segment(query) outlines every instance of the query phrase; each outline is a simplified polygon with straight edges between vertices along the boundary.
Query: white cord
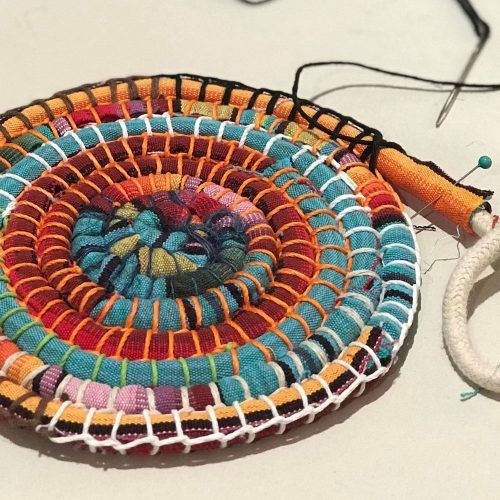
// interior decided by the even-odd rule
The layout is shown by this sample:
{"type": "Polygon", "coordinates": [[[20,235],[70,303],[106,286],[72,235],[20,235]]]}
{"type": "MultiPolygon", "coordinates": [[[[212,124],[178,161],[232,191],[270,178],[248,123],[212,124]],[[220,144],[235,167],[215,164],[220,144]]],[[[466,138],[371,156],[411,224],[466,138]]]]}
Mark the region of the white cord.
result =
{"type": "Polygon", "coordinates": [[[500,373],[498,361],[492,362],[480,356],[472,344],[467,331],[467,306],[470,293],[475,281],[488,266],[500,258],[500,225],[492,229],[493,223],[493,216],[484,211],[473,214],[471,222],[472,228],[481,238],[464,256],[458,263],[449,280],[443,303],[443,332],[444,340],[450,356],[463,375],[482,388],[495,392],[500,392],[500,373]]]}

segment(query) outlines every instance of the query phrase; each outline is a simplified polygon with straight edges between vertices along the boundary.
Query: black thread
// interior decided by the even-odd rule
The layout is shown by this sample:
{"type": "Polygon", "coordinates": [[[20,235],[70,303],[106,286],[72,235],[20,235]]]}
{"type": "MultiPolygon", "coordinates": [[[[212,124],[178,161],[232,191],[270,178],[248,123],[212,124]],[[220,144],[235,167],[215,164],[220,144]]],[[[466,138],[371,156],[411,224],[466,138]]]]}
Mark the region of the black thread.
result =
{"type": "Polygon", "coordinates": [[[31,103],[34,105],[38,105],[42,107],[50,120],[54,120],[56,118],[55,117],[50,107],[45,100],[38,100],[31,103]]]}
{"type": "Polygon", "coordinates": [[[260,5],[267,3],[274,0],[240,0],[242,3],[253,6],[260,5]]]}
{"type": "Polygon", "coordinates": [[[269,115],[273,113],[276,105],[280,97],[280,93],[276,92],[272,94],[271,98],[268,103],[266,109],[266,114],[270,114],[269,115]]]}
{"type": "Polygon", "coordinates": [[[471,4],[469,0],[457,0],[458,4],[460,5],[471,22],[473,26],[475,32],[481,41],[485,41],[489,38],[491,31],[489,26],[479,15],[475,9],[471,4]]]}
{"type": "Polygon", "coordinates": [[[109,86],[110,88],[111,98],[111,102],[117,102],[117,90],[118,80],[116,79],[111,79],[106,82],[109,86]]]}
{"type": "Polygon", "coordinates": [[[152,77],[151,86],[151,99],[155,100],[159,98],[160,92],[159,85],[160,79],[157,77],[153,78],[152,77]]]}
{"type": "Polygon", "coordinates": [[[230,102],[230,100],[233,89],[232,85],[229,85],[224,89],[224,93],[221,100],[221,105],[228,105],[230,102]]]}
{"type": "Polygon", "coordinates": [[[136,83],[132,78],[128,78],[126,81],[128,88],[129,99],[132,100],[136,100],[140,97],[139,92],[136,83]]]}
{"type": "MultiPolygon", "coordinates": [[[[317,114],[312,118],[302,110],[302,104],[304,101],[298,97],[300,78],[303,71],[309,68],[328,66],[349,66],[359,68],[381,74],[416,81],[423,83],[445,86],[450,86],[461,89],[467,89],[487,92],[500,90],[500,83],[484,84],[475,83],[471,84],[464,83],[463,81],[443,80],[432,79],[402,72],[383,69],[375,66],[352,61],[333,60],[331,61],[310,62],[302,65],[296,69],[292,90],[292,97],[294,104],[293,111],[299,113],[306,121],[310,126],[315,127],[330,135],[332,132],[318,124],[318,118],[317,114]]],[[[456,0],[470,21],[476,34],[480,39],[481,44],[485,44],[490,35],[491,31],[489,26],[479,15],[469,0],[456,0]]],[[[384,147],[384,143],[375,129],[370,130],[374,133],[373,140],[366,142],[361,142],[357,141],[357,144],[367,146],[368,151],[365,156],[370,156],[370,163],[372,167],[376,161],[376,157],[378,153],[378,145],[384,147]]],[[[259,1],[243,0],[239,0],[243,3],[253,5],[258,5],[274,0],[263,0],[259,1]]],[[[346,141],[353,140],[342,136],[339,131],[337,137],[346,141]]]]}
{"type": "Polygon", "coordinates": [[[181,75],[176,75],[175,78],[175,82],[176,100],[180,101],[182,98],[182,80],[181,75]]]}
{"type": "Polygon", "coordinates": [[[15,115],[25,126],[28,130],[30,130],[34,128],[33,125],[28,117],[21,112],[16,112],[15,115]]]}
{"type": "Polygon", "coordinates": [[[74,106],[72,102],[69,98],[67,94],[64,92],[59,92],[55,94],[55,97],[61,99],[66,107],[68,112],[71,113],[74,111],[74,106]]]}
{"type": "Polygon", "coordinates": [[[206,94],[207,82],[205,81],[204,80],[201,84],[198,98],[200,102],[201,101],[204,101],[205,99],[206,94]]]}
{"type": "MultiPolygon", "coordinates": [[[[96,106],[98,105],[98,102],[91,88],[89,87],[83,87],[82,90],[87,96],[91,105],[95,107],[96,106]]],[[[52,115],[52,118],[49,119],[53,120],[54,119],[52,115]]]]}

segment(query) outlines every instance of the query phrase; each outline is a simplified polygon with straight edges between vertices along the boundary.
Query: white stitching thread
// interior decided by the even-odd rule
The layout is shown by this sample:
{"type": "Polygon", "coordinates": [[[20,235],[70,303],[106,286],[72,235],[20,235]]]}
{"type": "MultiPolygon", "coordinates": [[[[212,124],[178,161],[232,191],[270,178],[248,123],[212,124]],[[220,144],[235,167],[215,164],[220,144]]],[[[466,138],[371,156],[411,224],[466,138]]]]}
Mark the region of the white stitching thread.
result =
{"type": "Polygon", "coordinates": [[[251,124],[244,127],[244,130],[241,137],[239,142],[239,146],[240,148],[244,146],[248,136],[249,132],[255,128],[254,124],[251,124]]]}
{"type": "MultiPolygon", "coordinates": [[[[117,432],[123,412],[117,412],[110,438],[104,441],[98,441],[87,433],[95,410],[87,418],[83,433],[79,435],[54,437],[49,437],[56,442],[67,442],[81,440],[93,448],[98,447],[112,447],[118,451],[122,452],[144,442],[154,443],[158,447],[181,442],[185,445],[184,451],[188,451],[193,444],[232,439],[239,435],[248,434],[248,439],[253,439],[259,431],[274,425],[279,425],[279,430],[285,429],[288,422],[292,422],[305,416],[314,415],[324,410],[328,405],[333,404],[337,407],[352,391],[345,391],[339,396],[332,393],[324,379],[319,375],[314,374],[311,378],[319,382],[327,394],[326,400],[318,406],[308,405],[298,412],[288,417],[280,416],[274,402],[267,397],[263,398],[268,400],[268,404],[273,414],[273,418],[269,421],[254,427],[248,424],[239,403],[232,404],[240,417],[242,427],[229,435],[223,437],[213,434],[199,438],[190,438],[183,433],[179,411],[172,410],[178,436],[161,440],[156,437],[151,437],[148,432],[145,440],[123,444],[117,438],[117,432]]],[[[72,404],[67,400],[59,408],[47,426],[38,426],[53,431],[66,408],[72,404]]],[[[379,233],[371,228],[355,228],[344,233],[349,236],[358,231],[372,232],[378,238],[384,233],[385,229],[379,233]]],[[[399,341],[394,344],[393,355],[394,357],[408,330],[408,325],[404,324],[399,341]]],[[[396,283],[408,287],[415,291],[415,287],[399,280],[389,280],[382,284],[386,287],[396,283]]],[[[358,376],[348,389],[354,388],[364,382],[363,376],[353,369],[358,376]]],[[[295,159],[310,148],[305,148],[294,155],[295,159]]],[[[415,311],[417,300],[414,296],[411,314],[415,311]]],[[[400,225],[408,230],[414,235],[411,227],[400,225]]],[[[419,278],[419,269],[418,264],[415,268],[419,278]]],[[[290,358],[295,360],[290,352],[290,358]]],[[[336,360],[340,365],[342,360],[336,360]]],[[[168,114],[167,126],[170,118],[168,114]]]]}
{"type": "Polygon", "coordinates": [[[86,151],[86,147],[82,140],[80,138],[73,130],[70,130],[65,133],[64,132],[64,136],[69,136],[77,143],[80,150],[82,151],[86,151]]]}

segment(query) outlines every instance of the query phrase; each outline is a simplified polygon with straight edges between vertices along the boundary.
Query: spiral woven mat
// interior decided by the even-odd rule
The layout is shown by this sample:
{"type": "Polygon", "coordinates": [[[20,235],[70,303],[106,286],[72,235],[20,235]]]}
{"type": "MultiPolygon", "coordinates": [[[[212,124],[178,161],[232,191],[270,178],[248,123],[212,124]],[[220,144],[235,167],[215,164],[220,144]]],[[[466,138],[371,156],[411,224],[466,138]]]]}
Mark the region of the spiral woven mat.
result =
{"type": "Polygon", "coordinates": [[[357,155],[347,141],[332,139],[292,112],[292,100],[264,91],[240,90],[186,77],[160,77],[147,80],[114,81],[60,94],[8,115],[1,121],[0,162],[0,204],[4,225],[1,241],[0,298],[0,406],[13,420],[46,433],[53,442],[82,443],[94,451],[183,452],[247,442],[309,422],[364,389],[365,384],[386,373],[404,340],[416,309],[419,281],[418,252],[414,232],[393,189],[357,155]]]}

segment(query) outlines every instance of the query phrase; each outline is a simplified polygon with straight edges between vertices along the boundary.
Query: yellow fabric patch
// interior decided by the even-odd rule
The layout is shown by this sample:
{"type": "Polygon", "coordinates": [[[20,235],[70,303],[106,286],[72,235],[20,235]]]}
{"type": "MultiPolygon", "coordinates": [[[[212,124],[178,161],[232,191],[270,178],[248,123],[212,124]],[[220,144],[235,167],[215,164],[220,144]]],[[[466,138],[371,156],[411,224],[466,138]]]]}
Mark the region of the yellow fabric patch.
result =
{"type": "Polygon", "coordinates": [[[133,250],[137,245],[140,240],[140,235],[133,235],[116,242],[111,248],[111,252],[120,257],[122,257],[133,250]]]}

